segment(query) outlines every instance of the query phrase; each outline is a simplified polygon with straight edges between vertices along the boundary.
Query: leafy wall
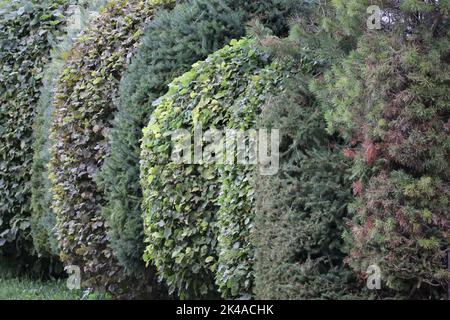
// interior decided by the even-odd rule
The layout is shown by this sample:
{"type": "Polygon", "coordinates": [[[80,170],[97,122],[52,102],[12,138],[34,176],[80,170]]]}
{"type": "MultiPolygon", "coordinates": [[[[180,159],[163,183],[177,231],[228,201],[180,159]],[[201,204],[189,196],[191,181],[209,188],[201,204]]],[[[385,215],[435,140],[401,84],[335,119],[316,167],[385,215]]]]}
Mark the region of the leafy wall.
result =
{"type": "Polygon", "coordinates": [[[50,150],[52,142],[49,136],[49,132],[52,118],[54,93],[58,78],[64,68],[68,52],[71,48],[81,30],[86,28],[91,18],[106,1],[104,0],[92,1],[89,5],[82,1],[69,7],[67,13],[70,17],[64,30],[65,33],[52,48],[51,55],[51,61],[45,67],[43,78],[43,82],[38,103],[37,102],[36,113],[33,126],[33,157],[31,187],[31,205],[32,209],[31,224],[31,232],[33,239],[34,248],[40,256],[55,257],[59,256],[59,251],[56,228],[56,216],[51,207],[52,197],[51,190],[51,183],[49,178],[48,165],[50,158],[50,150]]]}
{"type": "MultiPolygon", "coordinates": [[[[161,278],[167,282],[170,290],[177,291],[182,298],[217,297],[217,288],[220,288],[222,296],[227,296],[231,293],[238,296],[242,293],[241,289],[248,291],[251,284],[246,282],[248,268],[241,274],[233,267],[234,259],[239,259],[246,264],[246,253],[241,257],[225,256],[220,258],[219,253],[232,249],[226,246],[234,244],[234,233],[224,234],[222,246],[218,248],[218,237],[223,226],[218,225],[220,206],[230,200],[225,197],[219,202],[221,195],[221,168],[206,158],[199,164],[182,164],[171,161],[172,145],[170,134],[173,130],[185,129],[192,133],[201,125],[206,130],[213,128],[219,129],[251,126],[253,116],[268,92],[263,90],[276,83],[279,77],[269,77],[268,83],[263,81],[268,79],[260,76],[270,63],[269,57],[258,49],[247,39],[239,41],[232,40],[231,44],[211,55],[203,62],[196,63],[191,70],[172,82],[166,95],[156,102],[157,106],[145,131],[142,146],[142,156],[141,181],[143,188],[144,229],[147,246],[144,258],[147,262],[155,264],[161,278]],[[233,284],[236,278],[243,279],[243,283],[233,284]],[[247,111],[246,118],[239,117],[247,111]],[[216,277],[218,269],[222,274],[216,277]],[[252,96],[245,95],[252,92],[252,96]],[[243,102],[250,102],[247,106],[243,102]]],[[[231,207],[227,211],[235,216],[229,217],[240,223],[233,211],[239,208],[231,207]]],[[[242,198],[248,197],[246,188],[242,198]]],[[[241,180],[232,180],[232,186],[241,180]]],[[[249,241],[243,233],[243,242],[249,241]]],[[[278,73],[266,71],[271,75],[278,73]]],[[[246,173],[238,170],[241,175],[246,173]]],[[[230,193],[235,191],[230,187],[230,193]]],[[[243,243],[244,249],[248,245],[243,243]]]]}
{"type": "Polygon", "coordinates": [[[245,17],[242,12],[234,10],[227,6],[224,1],[197,0],[177,5],[173,10],[164,10],[159,12],[146,28],[140,48],[121,83],[120,90],[120,101],[111,132],[111,152],[104,165],[98,180],[104,190],[107,202],[103,207],[103,214],[110,227],[108,232],[112,247],[120,263],[131,273],[140,274],[144,265],[142,258],[144,250],[142,213],[141,209],[142,195],[139,179],[140,140],[142,136],[142,128],[146,125],[153,110],[152,102],[167,91],[167,86],[173,78],[189,70],[194,62],[204,59],[209,54],[219,49],[233,38],[240,38],[244,33],[245,17]]]}
{"type": "Polygon", "coordinates": [[[109,148],[107,136],[116,107],[120,79],[132,55],[135,51],[145,23],[153,17],[154,7],[150,1],[131,1],[115,1],[109,4],[78,39],[68,58],[67,63],[58,83],[54,104],[55,109],[51,131],[51,137],[54,142],[52,147],[51,170],[52,190],[54,194],[53,207],[57,216],[58,237],[61,250],[61,260],[67,265],[77,265],[81,267],[85,286],[115,291],[120,291],[121,280],[124,276],[111,249],[108,245],[107,226],[101,214],[101,207],[105,202],[102,191],[97,188],[96,179],[97,173],[108,153],[109,148]]]}
{"type": "Polygon", "coordinates": [[[31,205],[30,201],[31,183],[31,169],[33,157],[32,146],[32,128],[43,79],[44,66],[48,63],[51,49],[54,41],[62,34],[62,27],[66,24],[65,12],[69,1],[61,0],[47,1],[19,1],[4,3],[1,9],[0,24],[0,95],[0,245],[7,253],[15,256],[33,254],[33,248],[31,243],[30,228],[31,205]]]}

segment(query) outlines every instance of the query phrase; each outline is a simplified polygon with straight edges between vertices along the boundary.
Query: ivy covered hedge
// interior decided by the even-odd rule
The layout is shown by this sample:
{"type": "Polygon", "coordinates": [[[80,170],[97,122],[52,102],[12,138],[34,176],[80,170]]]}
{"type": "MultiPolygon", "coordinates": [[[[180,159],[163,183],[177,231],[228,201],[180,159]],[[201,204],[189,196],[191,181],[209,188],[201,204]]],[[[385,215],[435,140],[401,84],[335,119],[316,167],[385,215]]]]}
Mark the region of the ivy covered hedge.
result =
{"type": "MultiPolygon", "coordinates": [[[[268,93],[265,89],[275,85],[279,77],[275,71],[265,70],[270,64],[270,58],[254,46],[250,40],[235,41],[211,55],[203,62],[196,63],[191,70],[171,83],[168,93],[156,102],[157,106],[148,125],[144,130],[141,160],[141,181],[143,189],[143,199],[145,234],[147,246],[144,258],[148,263],[154,263],[161,278],[167,282],[170,290],[177,291],[182,298],[215,297],[219,287],[223,296],[238,295],[250,292],[249,267],[235,268],[237,259],[246,264],[247,252],[242,257],[231,254],[219,256],[220,252],[234,253],[230,247],[240,240],[244,249],[248,247],[249,240],[245,234],[223,233],[222,243],[218,247],[219,235],[226,223],[218,224],[220,207],[226,205],[230,199],[226,196],[236,191],[231,187],[227,192],[221,188],[221,173],[224,169],[205,158],[198,164],[182,164],[171,161],[172,147],[170,131],[184,129],[193,134],[200,124],[205,131],[211,128],[219,129],[251,126],[255,114],[268,93]],[[267,73],[270,77],[260,76],[267,73]]],[[[243,231],[247,228],[233,210],[239,210],[240,205],[227,208],[231,218],[243,231]]],[[[241,175],[238,179],[233,179],[229,185],[234,187],[246,173],[239,170],[233,173],[241,175]]],[[[242,199],[252,198],[248,189],[241,194],[242,199]]],[[[202,140],[201,144],[206,145],[206,140],[202,140]]],[[[224,208],[222,216],[226,215],[224,208]]]]}
{"type": "Polygon", "coordinates": [[[152,18],[154,9],[151,1],[112,1],[91,24],[89,28],[78,39],[74,47],[70,52],[65,68],[60,78],[54,102],[55,108],[51,132],[51,137],[54,142],[52,147],[51,168],[52,191],[54,195],[53,208],[57,215],[58,238],[61,249],[61,260],[67,265],[77,265],[81,267],[85,286],[115,291],[120,291],[121,280],[124,276],[111,249],[108,245],[107,226],[101,214],[101,207],[105,202],[102,191],[97,187],[96,175],[109,151],[107,135],[115,111],[119,84],[122,74],[137,46],[145,22],[152,18]]]}
{"type": "Polygon", "coordinates": [[[36,114],[33,126],[33,157],[31,187],[31,205],[32,209],[31,222],[31,232],[33,239],[33,245],[39,256],[52,257],[59,257],[59,249],[56,228],[56,216],[51,207],[52,200],[51,187],[51,183],[49,178],[48,165],[50,158],[50,147],[52,143],[50,139],[49,134],[52,118],[54,92],[58,77],[63,71],[67,53],[71,48],[80,32],[88,25],[90,18],[107,0],[92,1],[87,5],[82,1],[69,7],[66,13],[69,17],[64,30],[64,34],[52,48],[50,57],[51,61],[45,66],[43,75],[42,86],[39,100],[36,107],[36,114]]]}
{"type": "MultiPolygon", "coordinates": [[[[260,158],[256,165],[226,165],[219,168],[219,181],[220,188],[218,200],[219,208],[217,216],[218,241],[217,245],[218,265],[216,273],[216,283],[223,298],[248,298],[253,296],[254,280],[254,262],[255,248],[251,239],[253,235],[255,226],[254,222],[255,216],[255,173],[261,170],[262,163],[260,158]]],[[[257,125],[257,116],[260,112],[263,105],[269,102],[271,97],[283,91],[286,79],[290,76],[289,65],[282,65],[274,62],[251,77],[251,81],[233,102],[227,111],[226,128],[238,130],[265,129],[265,127],[257,125]]],[[[266,141],[270,146],[271,132],[266,141]]],[[[237,163],[236,154],[233,162],[237,163]]]]}
{"type": "Polygon", "coordinates": [[[447,282],[450,276],[446,270],[446,255],[449,245],[448,229],[450,225],[449,196],[450,151],[449,100],[448,88],[450,61],[448,22],[444,17],[448,12],[449,2],[404,1],[400,6],[390,2],[386,9],[394,10],[400,18],[392,25],[377,33],[368,33],[361,37],[357,50],[327,73],[324,79],[314,86],[322,100],[330,133],[336,131],[348,139],[349,154],[353,159],[353,188],[356,199],[352,205],[353,220],[345,235],[350,250],[348,261],[357,274],[363,275],[369,265],[376,264],[382,269],[384,289],[379,296],[405,298],[445,298],[447,282]]]}
{"type": "Polygon", "coordinates": [[[48,61],[53,42],[62,34],[62,27],[66,24],[65,12],[69,2],[65,0],[57,0],[33,1],[14,1],[2,3],[0,18],[0,82],[0,233],[0,249],[6,250],[8,254],[17,255],[30,255],[34,253],[30,234],[31,214],[30,198],[31,186],[31,169],[33,156],[32,147],[32,127],[43,78],[44,67],[48,61]]]}

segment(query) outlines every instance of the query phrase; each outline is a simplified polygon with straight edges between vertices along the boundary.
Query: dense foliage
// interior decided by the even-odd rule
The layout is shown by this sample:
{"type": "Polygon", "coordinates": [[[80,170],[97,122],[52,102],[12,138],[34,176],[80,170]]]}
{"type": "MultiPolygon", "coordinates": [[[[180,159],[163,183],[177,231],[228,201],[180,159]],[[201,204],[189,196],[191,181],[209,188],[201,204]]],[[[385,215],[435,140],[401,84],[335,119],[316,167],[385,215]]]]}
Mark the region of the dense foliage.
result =
{"type": "Polygon", "coordinates": [[[345,227],[345,218],[348,214],[346,204],[351,198],[348,167],[338,142],[326,133],[323,117],[314,98],[305,86],[308,78],[306,63],[300,74],[290,80],[286,92],[273,100],[264,109],[259,120],[259,127],[276,128],[281,131],[280,164],[279,172],[272,176],[256,176],[256,214],[254,243],[257,249],[255,263],[256,285],[256,297],[262,299],[311,299],[328,298],[337,299],[351,294],[351,270],[344,267],[345,249],[341,236],[345,227]]]}
{"type": "Polygon", "coordinates": [[[113,250],[121,264],[130,272],[137,274],[142,273],[143,264],[142,255],[145,248],[143,240],[143,223],[141,215],[141,205],[142,195],[139,179],[140,140],[142,136],[142,128],[146,125],[153,110],[152,102],[166,92],[167,86],[174,76],[178,76],[189,70],[194,62],[204,59],[209,54],[219,49],[232,39],[241,37],[244,32],[244,16],[225,5],[225,1],[195,0],[178,6],[173,10],[160,11],[146,28],[141,45],[121,84],[120,92],[121,98],[110,135],[111,143],[111,152],[98,179],[105,191],[107,203],[103,208],[103,213],[109,226],[109,236],[113,250]]]}
{"type": "Polygon", "coordinates": [[[60,78],[55,97],[55,109],[51,137],[54,142],[52,149],[51,168],[52,190],[54,194],[53,208],[58,216],[58,235],[62,261],[67,265],[79,265],[82,269],[84,284],[89,287],[101,288],[116,292],[124,275],[109,247],[105,222],[99,209],[104,203],[103,193],[97,188],[96,179],[97,172],[108,152],[107,134],[116,106],[119,82],[130,57],[137,47],[144,23],[152,17],[153,5],[148,1],[131,1],[115,1],[108,5],[79,38],[70,53],[64,71],[60,78]]]}
{"type": "Polygon", "coordinates": [[[32,167],[31,192],[32,196],[31,201],[32,212],[31,227],[31,232],[33,239],[34,248],[40,256],[59,256],[59,251],[56,230],[56,216],[51,207],[52,197],[50,189],[51,187],[48,170],[48,164],[50,160],[50,147],[52,142],[49,136],[49,132],[51,124],[51,118],[53,110],[53,100],[55,88],[58,77],[64,68],[65,60],[68,52],[75,41],[78,34],[88,25],[91,15],[99,9],[103,4],[105,0],[91,1],[89,5],[79,1],[78,5],[73,5],[68,8],[67,13],[70,17],[64,30],[64,34],[52,48],[51,57],[51,61],[45,66],[40,97],[36,107],[36,114],[33,126],[33,150],[34,154],[32,167]]]}
{"type": "MultiPolygon", "coordinates": [[[[204,154],[198,164],[180,163],[171,159],[172,153],[179,153],[178,148],[172,145],[171,134],[173,130],[186,129],[189,134],[196,134],[201,126],[206,131],[210,129],[225,129],[228,125],[245,127],[251,124],[253,114],[267,93],[263,90],[269,87],[260,75],[269,62],[267,55],[257,50],[249,40],[234,41],[228,46],[211,55],[203,62],[195,64],[191,70],[172,83],[166,96],[160,99],[147,128],[144,129],[144,139],[142,145],[142,163],[141,180],[144,194],[143,198],[145,231],[147,246],[144,259],[155,264],[162,279],[166,281],[171,290],[177,290],[182,298],[212,297],[216,295],[215,274],[217,270],[221,270],[221,275],[217,279],[217,284],[224,296],[228,295],[228,290],[237,295],[243,293],[233,287],[241,286],[248,290],[251,283],[245,282],[247,274],[240,274],[242,270],[232,268],[234,255],[219,258],[219,252],[230,250],[225,246],[236,244],[230,238],[240,236],[233,233],[225,235],[221,248],[217,249],[218,235],[223,227],[217,224],[221,202],[224,206],[228,199],[221,196],[220,178],[221,174],[220,166],[213,162],[216,156],[204,154]],[[236,278],[243,279],[242,283],[234,283],[236,278]],[[243,104],[245,100],[250,102],[247,109],[243,104]],[[248,116],[239,117],[247,112],[248,116]],[[250,92],[254,96],[245,96],[250,92]]],[[[239,210],[240,205],[226,209],[238,223],[234,210],[239,210]]],[[[248,240],[243,233],[242,247],[246,248],[248,240]]],[[[205,137],[198,145],[206,146],[209,138],[205,137]]],[[[278,77],[271,77],[269,81],[275,82],[278,77]]],[[[238,174],[246,175],[239,170],[238,174]]]]}
{"type": "Polygon", "coordinates": [[[61,33],[61,28],[66,23],[65,12],[69,1],[63,0],[36,1],[18,1],[3,3],[0,16],[0,147],[0,246],[8,256],[28,255],[33,254],[33,249],[30,234],[30,218],[31,214],[30,199],[31,186],[30,179],[33,154],[32,149],[32,126],[42,82],[44,66],[48,62],[52,44],[61,33]]]}
{"type": "Polygon", "coordinates": [[[167,85],[176,77],[189,70],[194,62],[205,59],[207,55],[221,48],[232,39],[242,37],[245,33],[246,22],[256,17],[274,29],[276,34],[281,34],[287,30],[287,16],[302,7],[301,1],[283,0],[279,1],[193,0],[178,5],[172,10],[159,12],[146,29],[142,44],[121,85],[121,99],[111,134],[111,152],[99,177],[99,181],[103,188],[107,198],[107,203],[103,210],[104,215],[110,227],[109,234],[114,252],[123,266],[130,272],[141,273],[142,266],[143,234],[141,211],[142,193],[139,182],[139,170],[140,140],[142,136],[142,128],[146,125],[153,110],[152,102],[167,92],[167,85]]]}
{"type": "MultiPolygon", "coordinates": [[[[273,174],[266,165],[277,165],[273,163],[264,164],[257,153],[257,164],[238,164],[238,152],[234,155],[233,164],[227,164],[219,168],[219,177],[218,181],[220,188],[218,200],[219,208],[217,215],[217,245],[218,265],[216,273],[216,283],[223,298],[249,298],[253,296],[254,278],[254,245],[251,240],[255,226],[254,222],[255,216],[254,167],[256,167],[256,171],[267,170],[266,174],[273,174]]],[[[284,90],[284,83],[289,76],[288,67],[275,62],[251,77],[251,81],[244,90],[233,102],[229,108],[226,128],[230,130],[247,130],[249,135],[247,143],[250,152],[248,156],[252,157],[251,152],[253,143],[257,144],[266,143],[270,146],[272,136],[270,134],[265,141],[250,141],[251,130],[264,128],[257,126],[257,116],[260,112],[263,105],[269,101],[271,97],[284,90]]],[[[260,132],[255,130],[257,139],[261,139],[260,132]]],[[[232,159],[226,149],[225,155],[227,159],[232,159]]],[[[272,150],[268,155],[273,155],[276,150],[272,150]]]]}
{"type": "Polygon", "coordinates": [[[335,66],[315,88],[322,99],[330,132],[337,131],[347,138],[349,148],[348,152],[353,158],[354,193],[357,199],[352,206],[354,218],[346,236],[350,251],[348,261],[356,273],[364,274],[369,265],[376,264],[381,268],[385,289],[379,295],[406,298],[444,298],[449,275],[446,269],[446,253],[448,249],[450,220],[449,203],[450,142],[449,137],[449,25],[445,17],[449,8],[449,1],[403,1],[399,7],[394,2],[384,10],[394,10],[399,18],[376,33],[367,33],[361,37],[356,51],[352,53],[340,64],[335,66]]]}
{"type": "Polygon", "coordinates": [[[445,299],[450,275],[447,269],[450,240],[450,118],[449,101],[450,49],[449,0],[93,0],[0,0],[0,295],[30,298],[47,297],[104,298],[345,299],[445,299]],[[60,277],[64,266],[81,266],[82,290],[66,291],[60,277]],[[370,290],[371,273],[379,267],[382,288],[370,290]]]}

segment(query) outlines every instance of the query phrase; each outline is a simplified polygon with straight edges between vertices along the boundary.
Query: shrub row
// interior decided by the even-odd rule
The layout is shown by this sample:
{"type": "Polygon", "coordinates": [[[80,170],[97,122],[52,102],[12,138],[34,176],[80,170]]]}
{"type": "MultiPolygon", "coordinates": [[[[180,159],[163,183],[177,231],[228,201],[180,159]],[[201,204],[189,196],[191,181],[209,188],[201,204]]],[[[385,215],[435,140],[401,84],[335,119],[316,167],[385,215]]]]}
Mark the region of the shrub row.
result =
{"type": "Polygon", "coordinates": [[[232,39],[244,36],[246,22],[254,18],[259,18],[279,35],[287,31],[287,16],[299,8],[301,2],[288,0],[276,1],[195,0],[177,5],[174,9],[159,12],[147,27],[139,50],[121,84],[120,94],[121,98],[110,135],[111,147],[110,155],[106,160],[98,180],[104,191],[107,202],[103,209],[103,214],[110,228],[108,233],[112,247],[120,263],[130,272],[138,274],[142,272],[143,232],[142,214],[141,210],[142,194],[139,179],[140,140],[144,126],[148,124],[149,118],[154,108],[151,102],[166,93],[168,84],[176,77],[189,70],[193,63],[205,59],[207,55],[221,48],[232,39]]]}
{"type": "MultiPolygon", "coordinates": [[[[85,287],[156,298],[165,296],[164,285],[182,298],[242,298],[299,299],[372,297],[387,298],[443,298],[449,275],[445,269],[449,240],[449,162],[450,156],[448,94],[449,48],[448,1],[334,1],[330,3],[288,0],[255,1],[201,0],[113,0],[76,40],[78,20],[66,21],[74,8],[65,0],[27,1],[0,1],[0,84],[0,255],[52,257],[59,254],[65,265],[81,265],[85,287]],[[176,163],[171,155],[186,156],[187,151],[174,143],[172,133],[179,128],[194,136],[200,124],[205,130],[268,128],[281,130],[280,167],[275,176],[260,175],[260,166],[219,164],[210,161],[228,154],[209,146],[219,137],[203,136],[201,143],[206,153],[199,163],[176,163]],[[382,268],[382,290],[370,295],[364,290],[367,266],[375,264],[382,268]],[[382,6],[381,30],[366,30],[366,8],[371,4],[382,6]],[[256,18],[250,33],[261,38],[264,49],[248,38],[222,46],[245,34],[245,23],[256,18]],[[299,13],[288,39],[275,37],[286,34],[288,16],[299,13]],[[137,48],[146,25],[141,47],[127,72],[128,65],[137,48]],[[64,52],[49,53],[55,42],[64,52]]],[[[87,9],[98,8],[104,1],[100,0],[87,9]]],[[[70,1],[84,7],[84,2],[70,1]]]]}

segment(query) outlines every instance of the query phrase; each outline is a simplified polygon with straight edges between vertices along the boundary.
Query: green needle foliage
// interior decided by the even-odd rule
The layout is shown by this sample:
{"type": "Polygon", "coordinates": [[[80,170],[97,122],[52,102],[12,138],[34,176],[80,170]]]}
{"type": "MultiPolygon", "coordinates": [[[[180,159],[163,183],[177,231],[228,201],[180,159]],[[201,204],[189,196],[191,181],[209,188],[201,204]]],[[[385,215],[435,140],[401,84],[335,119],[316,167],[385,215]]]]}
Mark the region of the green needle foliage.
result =
{"type": "MultiPolygon", "coordinates": [[[[255,172],[256,193],[255,198],[256,213],[253,242],[256,248],[254,272],[256,281],[255,294],[258,299],[340,299],[353,297],[356,282],[350,269],[344,266],[344,260],[346,256],[345,246],[341,236],[345,229],[345,220],[348,216],[347,205],[351,198],[351,186],[348,169],[349,165],[342,152],[339,140],[327,134],[323,115],[312,93],[308,90],[307,85],[313,70],[311,62],[304,61],[294,67],[298,73],[289,80],[285,92],[272,99],[264,108],[259,118],[259,127],[280,130],[281,141],[280,152],[280,168],[277,174],[270,176],[262,176],[255,172]]],[[[289,40],[283,40],[286,46],[289,40]]]]}
{"type": "Polygon", "coordinates": [[[334,67],[313,86],[321,99],[330,132],[339,132],[346,139],[353,158],[353,188],[356,199],[352,205],[353,220],[344,236],[350,251],[348,261],[356,274],[364,275],[369,265],[376,264],[381,268],[384,289],[379,293],[380,297],[413,298],[445,298],[447,283],[450,276],[446,270],[446,255],[450,239],[448,233],[450,222],[449,199],[450,148],[449,131],[449,85],[450,57],[448,13],[450,6],[449,1],[425,1],[411,0],[398,3],[388,1],[382,10],[395,12],[398,18],[378,31],[366,32],[359,40],[357,49],[342,62],[334,67]]]}

